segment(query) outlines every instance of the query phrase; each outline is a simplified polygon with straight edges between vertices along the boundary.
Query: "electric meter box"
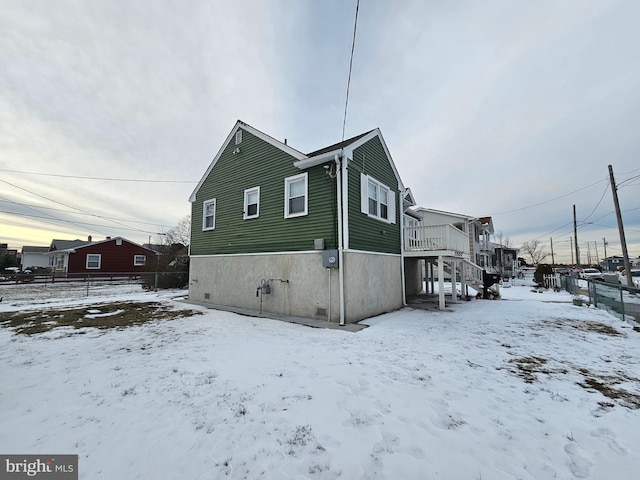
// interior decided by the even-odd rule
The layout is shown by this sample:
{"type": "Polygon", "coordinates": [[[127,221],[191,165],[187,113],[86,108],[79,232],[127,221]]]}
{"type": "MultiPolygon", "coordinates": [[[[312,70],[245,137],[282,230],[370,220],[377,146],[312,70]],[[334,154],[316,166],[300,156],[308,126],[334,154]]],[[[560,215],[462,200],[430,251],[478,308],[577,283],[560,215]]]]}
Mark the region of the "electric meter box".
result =
{"type": "Polygon", "coordinates": [[[338,250],[323,250],[323,268],[336,268],[339,266],[338,259],[338,250]]]}

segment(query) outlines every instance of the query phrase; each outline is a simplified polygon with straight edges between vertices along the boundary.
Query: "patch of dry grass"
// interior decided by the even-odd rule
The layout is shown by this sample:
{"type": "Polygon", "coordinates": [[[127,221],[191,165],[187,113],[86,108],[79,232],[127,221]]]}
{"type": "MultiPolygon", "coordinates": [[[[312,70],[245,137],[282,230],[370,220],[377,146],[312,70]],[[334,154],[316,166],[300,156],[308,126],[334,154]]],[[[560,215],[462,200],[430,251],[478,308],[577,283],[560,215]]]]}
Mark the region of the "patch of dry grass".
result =
{"type": "Polygon", "coordinates": [[[168,305],[157,302],[114,302],[66,309],[43,309],[9,313],[0,313],[0,325],[10,328],[19,334],[29,335],[46,332],[59,327],[68,326],[78,329],[79,328],[91,327],[99,329],[124,328],[159,320],[171,320],[201,314],[202,312],[188,309],[182,310],[174,310],[168,305]]]}

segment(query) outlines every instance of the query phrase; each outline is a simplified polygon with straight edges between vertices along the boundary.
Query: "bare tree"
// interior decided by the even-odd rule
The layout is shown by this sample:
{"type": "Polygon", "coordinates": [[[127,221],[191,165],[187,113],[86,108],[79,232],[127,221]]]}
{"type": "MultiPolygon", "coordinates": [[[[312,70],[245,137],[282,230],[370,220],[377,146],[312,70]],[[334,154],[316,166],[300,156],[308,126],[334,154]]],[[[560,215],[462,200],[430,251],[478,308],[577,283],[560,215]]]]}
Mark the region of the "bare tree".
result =
{"type": "Polygon", "coordinates": [[[166,232],[165,239],[168,245],[180,244],[184,246],[189,246],[190,242],[191,224],[191,215],[187,215],[181,219],[175,227],[166,232]]]}
{"type": "Polygon", "coordinates": [[[533,265],[537,265],[544,260],[549,256],[549,254],[539,240],[531,240],[533,241],[523,243],[520,249],[522,251],[530,258],[533,265]]]}
{"type": "Polygon", "coordinates": [[[511,248],[512,246],[512,242],[511,238],[507,235],[505,235],[501,230],[494,235],[495,240],[496,238],[496,243],[502,247],[507,248],[511,248]]]}

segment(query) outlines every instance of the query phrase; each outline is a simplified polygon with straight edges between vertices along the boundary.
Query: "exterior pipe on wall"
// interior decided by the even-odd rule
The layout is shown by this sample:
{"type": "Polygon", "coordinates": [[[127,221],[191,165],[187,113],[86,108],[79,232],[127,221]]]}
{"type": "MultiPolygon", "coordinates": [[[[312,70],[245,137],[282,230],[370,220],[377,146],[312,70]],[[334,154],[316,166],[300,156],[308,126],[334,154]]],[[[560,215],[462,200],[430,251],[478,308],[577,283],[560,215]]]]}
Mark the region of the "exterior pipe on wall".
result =
{"type": "Polygon", "coordinates": [[[404,237],[404,208],[403,201],[406,191],[401,191],[398,195],[399,198],[397,199],[396,204],[402,207],[396,210],[399,210],[400,222],[400,234],[401,256],[401,278],[400,280],[402,288],[402,300],[403,306],[407,306],[406,294],[405,273],[405,260],[404,237]]]}
{"type": "Polygon", "coordinates": [[[340,316],[340,326],[345,326],[344,281],[344,270],[343,247],[344,243],[343,234],[342,196],[342,183],[344,163],[344,155],[343,158],[343,162],[340,162],[340,158],[337,153],[334,157],[334,161],[336,165],[337,199],[338,233],[339,281],[339,294],[340,316]]]}

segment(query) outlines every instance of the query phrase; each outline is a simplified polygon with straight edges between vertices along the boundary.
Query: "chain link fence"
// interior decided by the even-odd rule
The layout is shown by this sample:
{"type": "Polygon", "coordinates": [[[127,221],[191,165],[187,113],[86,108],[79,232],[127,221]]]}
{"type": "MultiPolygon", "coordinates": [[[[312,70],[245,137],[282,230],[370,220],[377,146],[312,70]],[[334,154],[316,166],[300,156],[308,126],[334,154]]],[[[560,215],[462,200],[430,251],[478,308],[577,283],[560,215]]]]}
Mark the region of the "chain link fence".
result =
{"type": "Polygon", "coordinates": [[[135,275],[114,273],[110,274],[88,274],[60,277],[48,275],[34,275],[30,277],[18,276],[0,281],[0,302],[21,304],[40,303],[57,300],[78,299],[85,297],[103,297],[111,296],[115,293],[132,293],[159,288],[182,288],[188,283],[188,272],[151,272],[135,275]]]}
{"type": "Polygon", "coordinates": [[[560,280],[563,289],[575,296],[585,295],[589,298],[588,303],[594,306],[605,310],[624,321],[629,321],[640,323],[640,291],[639,289],[608,282],[586,279],[580,279],[571,275],[561,275],[560,280]]]}

